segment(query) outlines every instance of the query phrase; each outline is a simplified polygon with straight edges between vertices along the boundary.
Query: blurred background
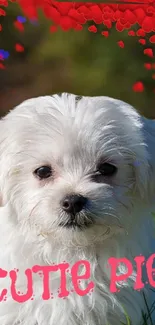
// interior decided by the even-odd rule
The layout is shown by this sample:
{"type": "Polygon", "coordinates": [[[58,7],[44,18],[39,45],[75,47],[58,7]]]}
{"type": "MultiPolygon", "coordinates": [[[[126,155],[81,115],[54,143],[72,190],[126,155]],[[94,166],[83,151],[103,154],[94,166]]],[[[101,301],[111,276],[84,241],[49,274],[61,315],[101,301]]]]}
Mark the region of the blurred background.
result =
{"type": "MultiPolygon", "coordinates": [[[[24,23],[25,32],[21,32],[14,27],[14,22],[19,15],[23,15],[18,5],[11,2],[6,10],[7,14],[5,17],[0,16],[0,23],[4,27],[0,35],[0,49],[4,49],[10,53],[9,58],[5,61],[6,69],[0,69],[0,116],[2,116],[12,108],[27,98],[51,94],[59,92],[67,92],[90,96],[97,95],[104,95],[109,96],[123,100],[133,105],[144,115],[151,118],[155,118],[155,82],[152,78],[153,71],[145,69],[144,63],[153,63],[153,59],[144,55],[144,46],[138,42],[139,37],[128,36],[128,29],[120,33],[115,30],[115,27],[109,30],[109,37],[104,37],[100,32],[108,29],[103,25],[96,25],[99,32],[93,33],[88,31],[88,27],[95,22],[90,22],[84,26],[83,31],[76,31],[72,30],[66,32],[59,30],[54,33],[50,32],[51,21],[46,19],[40,12],[39,17],[39,24],[28,22],[24,23]],[[138,81],[142,81],[145,88],[143,92],[135,92],[132,90],[133,84],[138,81]],[[15,49],[15,44],[20,44],[24,46],[24,52],[18,52],[15,49]],[[117,43],[121,39],[124,43],[124,48],[120,48],[117,43]]],[[[150,47],[150,44],[146,36],[146,46],[150,47]]],[[[136,30],[140,27],[136,26],[132,30],[136,30]]]]}

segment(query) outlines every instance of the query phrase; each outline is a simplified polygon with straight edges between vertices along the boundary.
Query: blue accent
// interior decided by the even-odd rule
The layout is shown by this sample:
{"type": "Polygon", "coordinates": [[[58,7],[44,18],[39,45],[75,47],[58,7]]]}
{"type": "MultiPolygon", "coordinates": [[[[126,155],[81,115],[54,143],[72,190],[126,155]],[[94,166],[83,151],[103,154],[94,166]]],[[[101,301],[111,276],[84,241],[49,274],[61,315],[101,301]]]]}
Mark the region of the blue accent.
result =
{"type": "Polygon", "coordinates": [[[17,19],[19,22],[24,23],[28,20],[26,18],[22,16],[18,16],[17,19]]]}
{"type": "Polygon", "coordinates": [[[4,59],[8,59],[9,55],[10,56],[9,52],[4,50],[5,49],[0,49],[0,54],[3,58],[4,59]]]}

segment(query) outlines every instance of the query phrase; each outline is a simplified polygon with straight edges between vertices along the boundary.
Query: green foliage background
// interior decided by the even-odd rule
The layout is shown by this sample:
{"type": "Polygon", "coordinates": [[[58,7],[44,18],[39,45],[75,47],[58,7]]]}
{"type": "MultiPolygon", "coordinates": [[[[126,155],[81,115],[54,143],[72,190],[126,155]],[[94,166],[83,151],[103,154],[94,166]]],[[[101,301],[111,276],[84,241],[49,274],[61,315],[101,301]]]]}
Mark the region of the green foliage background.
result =
{"type": "MultiPolygon", "coordinates": [[[[151,118],[155,118],[155,94],[152,89],[155,89],[155,80],[151,78],[153,71],[144,69],[144,62],[153,62],[153,59],[146,57],[143,53],[144,46],[138,43],[138,37],[128,37],[128,30],[120,33],[115,30],[115,27],[111,30],[109,38],[102,36],[100,32],[108,29],[103,25],[97,25],[98,33],[92,33],[88,31],[88,25],[94,24],[94,22],[85,25],[83,30],[78,32],[73,30],[66,32],[59,30],[55,33],[50,33],[49,28],[52,22],[45,19],[45,17],[39,12],[39,26],[34,26],[29,22],[25,23],[25,32],[21,33],[13,27],[13,22],[17,16],[22,14],[17,4],[10,3],[7,9],[7,17],[0,17],[0,22],[3,26],[3,30],[0,34],[0,47],[10,52],[10,57],[7,61],[7,70],[0,70],[0,114],[2,115],[25,99],[30,97],[55,93],[64,91],[83,95],[105,95],[121,99],[128,102],[133,105],[144,114],[151,118]],[[131,86],[138,80],[144,82],[145,90],[143,93],[134,93],[131,86]],[[25,52],[21,53],[17,53],[14,48],[15,43],[19,43],[23,44],[25,48],[25,52]],[[117,45],[118,40],[123,40],[125,44],[124,50],[117,45]]],[[[147,44],[150,47],[149,39],[150,35],[148,35],[147,44]]],[[[138,26],[134,26],[134,30],[138,30],[138,26]]],[[[155,52],[155,45],[153,51],[155,52]]]]}

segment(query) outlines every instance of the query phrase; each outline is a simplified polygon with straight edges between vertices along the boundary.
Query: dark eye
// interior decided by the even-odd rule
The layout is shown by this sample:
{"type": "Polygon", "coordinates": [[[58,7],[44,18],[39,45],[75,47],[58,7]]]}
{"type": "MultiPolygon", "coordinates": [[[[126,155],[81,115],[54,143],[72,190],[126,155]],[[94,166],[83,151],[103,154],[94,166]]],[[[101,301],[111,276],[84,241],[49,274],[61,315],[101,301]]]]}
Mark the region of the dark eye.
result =
{"type": "Polygon", "coordinates": [[[50,166],[42,166],[38,168],[34,171],[34,173],[38,178],[42,180],[43,179],[49,178],[52,174],[52,170],[50,166]]]}
{"type": "Polygon", "coordinates": [[[117,172],[117,168],[113,165],[109,163],[102,163],[97,166],[97,171],[100,175],[107,176],[112,176],[117,172]]]}

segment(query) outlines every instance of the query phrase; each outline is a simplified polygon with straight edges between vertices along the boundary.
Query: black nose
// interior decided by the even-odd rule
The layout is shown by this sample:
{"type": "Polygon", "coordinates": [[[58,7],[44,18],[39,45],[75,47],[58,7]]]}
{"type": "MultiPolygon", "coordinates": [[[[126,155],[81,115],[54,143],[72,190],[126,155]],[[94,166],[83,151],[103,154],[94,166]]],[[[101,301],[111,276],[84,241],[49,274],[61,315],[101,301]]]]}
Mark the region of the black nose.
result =
{"type": "Polygon", "coordinates": [[[62,203],[62,207],[65,212],[72,214],[74,214],[74,215],[79,212],[83,209],[87,202],[87,198],[84,197],[80,195],[69,195],[71,196],[66,196],[63,201],[62,203]]]}

